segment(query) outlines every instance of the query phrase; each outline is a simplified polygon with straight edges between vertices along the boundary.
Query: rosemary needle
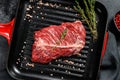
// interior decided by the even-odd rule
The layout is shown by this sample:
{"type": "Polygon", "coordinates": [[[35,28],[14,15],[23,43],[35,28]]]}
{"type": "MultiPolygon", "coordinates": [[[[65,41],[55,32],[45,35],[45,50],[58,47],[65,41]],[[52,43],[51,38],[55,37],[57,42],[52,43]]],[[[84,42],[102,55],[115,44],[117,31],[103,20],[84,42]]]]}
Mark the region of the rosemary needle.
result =
{"type": "Polygon", "coordinates": [[[61,39],[64,39],[67,33],[67,29],[64,29],[64,30],[61,35],[61,39]]]}

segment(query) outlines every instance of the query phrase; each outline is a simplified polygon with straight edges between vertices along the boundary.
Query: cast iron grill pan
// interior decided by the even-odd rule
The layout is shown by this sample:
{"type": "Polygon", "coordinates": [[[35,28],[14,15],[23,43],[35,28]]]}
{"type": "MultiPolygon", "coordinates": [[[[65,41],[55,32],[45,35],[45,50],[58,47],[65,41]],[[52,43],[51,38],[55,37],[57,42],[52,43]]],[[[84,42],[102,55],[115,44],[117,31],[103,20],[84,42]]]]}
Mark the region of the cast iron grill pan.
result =
{"type": "MultiPolygon", "coordinates": [[[[94,43],[89,29],[83,21],[86,31],[86,42],[85,46],[81,51],[79,55],[75,55],[68,57],[62,57],[58,59],[52,61],[47,64],[45,64],[35,63],[31,62],[32,45],[34,41],[34,31],[39,30],[39,29],[55,24],[53,25],[58,25],[62,23],[63,22],[71,22],[75,21],[79,19],[81,20],[81,18],[78,14],[73,8],[74,1],[62,0],[31,0],[29,1],[24,1],[24,10],[22,10],[21,14],[22,14],[21,18],[18,23],[17,19],[16,22],[16,24],[20,24],[20,26],[24,26],[24,28],[19,28],[18,31],[23,30],[24,30],[23,34],[22,32],[18,34],[18,40],[16,47],[17,48],[19,48],[19,50],[17,49],[17,53],[19,53],[19,55],[16,55],[15,63],[14,65],[20,69],[20,70],[25,73],[20,75],[27,76],[26,80],[31,79],[30,77],[34,78],[35,79],[41,79],[46,80],[44,79],[57,80],[78,80],[89,79],[89,73],[90,65],[94,65],[95,64],[90,64],[90,62],[92,55],[90,54],[94,53],[95,55],[96,51],[93,50],[97,47],[93,47],[94,43]],[[29,75],[31,73],[34,75],[29,75]]],[[[99,25],[99,19],[97,16],[98,23],[99,25]]],[[[13,36],[14,38],[14,33],[13,36]]],[[[99,56],[100,58],[100,53],[99,56]]]]}
{"type": "MultiPolygon", "coordinates": [[[[30,30],[29,28],[27,36],[24,46],[25,44],[23,51],[23,55],[26,60],[27,58],[27,61],[25,60],[22,61],[22,66],[20,67],[27,69],[31,69],[30,64],[32,65],[31,58],[31,53],[32,45],[34,41],[33,34],[34,36],[34,31],[40,29],[42,27],[48,26],[53,24],[58,25],[62,23],[63,22],[72,22],[78,19],[81,19],[78,16],[77,12],[71,8],[72,5],[70,3],[68,4],[64,2],[60,3],[60,2],[46,0],[45,2],[40,1],[36,2],[33,2],[35,1],[29,3],[27,8],[25,20],[27,20],[30,24],[30,30]],[[29,10],[29,6],[34,7],[33,9],[29,10]],[[30,14],[32,16],[27,16],[30,14]]],[[[53,77],[56,76],[62,79],[67,78],[65,79],[70,79],[70,76],[71,76],[75,77],[73,79],[77,78],[82,78],[84,76],[87,54],[88,54],[88,50],[90,41],[91,38],[89,28],[88,30],[86,26],[87,33],[86,42],[85,48],[82,50],[80,55],[79,56],[75,56],[60,58],[53,61],[46,65],[37,63],[33,63],[34,67],[32,70],[34,71],[34,70],[41,73],[42,74],[53,77]],[[69,78],[66,77],[68,77],[69,75],[69,78]]]]}

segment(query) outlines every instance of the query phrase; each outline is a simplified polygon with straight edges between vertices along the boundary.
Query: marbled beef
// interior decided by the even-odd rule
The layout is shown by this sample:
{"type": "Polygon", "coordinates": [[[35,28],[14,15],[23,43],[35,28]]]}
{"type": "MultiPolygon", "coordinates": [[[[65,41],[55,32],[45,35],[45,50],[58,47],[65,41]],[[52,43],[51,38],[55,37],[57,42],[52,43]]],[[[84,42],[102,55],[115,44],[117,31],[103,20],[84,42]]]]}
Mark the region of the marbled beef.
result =
{"type": "Polygon", "coordinates": [[[37,31],[35,31],[34,39],[34,43],[32,49],[32,61],[35,62],[43,63],[47,63],[51,61],[60,57],[67,56],[69,56],[74,55],[79,53],[83,47],[84,47],[85,43],[86,32],[84,27],[81,21],[76,21],[74,22],[67,22],[63,23],[60,25],[52,25],[41,29],[37,31]]]}

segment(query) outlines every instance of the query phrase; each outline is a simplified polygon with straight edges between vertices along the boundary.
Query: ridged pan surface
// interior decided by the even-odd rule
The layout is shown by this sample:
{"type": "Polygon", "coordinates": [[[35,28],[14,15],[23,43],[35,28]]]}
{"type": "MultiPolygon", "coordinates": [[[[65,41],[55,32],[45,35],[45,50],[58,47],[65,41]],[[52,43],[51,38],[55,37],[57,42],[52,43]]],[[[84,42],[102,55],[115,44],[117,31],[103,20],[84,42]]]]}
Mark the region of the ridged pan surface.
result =
{"type": "Polygon", "coordinates": [[[96,78],[99,65],[102,48],[103,40],[106,27],[107,13],[105,10],[104,6],[98,2],[96,2],[96,12],[97,18],[98,24],[97,22],[98,32],[98,40],[94,42],[92,38],[91,33],[88,27],[83,23],[85,27],[86,31],[86,42],[85,46],[80,53],[80,55],[75,55],[68,57],[62,57],[50,62],[47,64],[34,63],[31,61],[32,49],[32,45],[34,41],[34,31],[38,30],[44,27],[52,25],[58,25],[62,23],[63,22],[72,22],[77,20],[81,20],[81,18],[78,13],[78,12],[74,10],[73,6],[74,2],[73,0],[29,0],[31,1],[25,0],[21,0],[16,18],[15,29],[14,29],[12,41],[10,51],[8,62],[8,71],[11,75],[13,77],[17,79],[34,80],[38,79],[41,80],[85,80],[93,80],[96,78]]]}

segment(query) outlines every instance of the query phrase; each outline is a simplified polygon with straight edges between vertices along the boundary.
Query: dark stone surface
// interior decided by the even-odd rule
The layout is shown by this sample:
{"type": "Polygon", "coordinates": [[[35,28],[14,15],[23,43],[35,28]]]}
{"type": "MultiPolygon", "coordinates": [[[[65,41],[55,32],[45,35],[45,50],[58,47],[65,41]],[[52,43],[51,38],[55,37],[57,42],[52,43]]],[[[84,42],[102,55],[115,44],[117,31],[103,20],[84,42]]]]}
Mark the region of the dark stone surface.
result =
{"type": "Polygon", "coordinates": [[[0,23],[6,23],[10,21],[14,16],[16,11],[16,8],[18,0],[0,0],[0,23]]]}
{"type": "Polygon", "coordinates": [[[120,0],[96,0],[102,3],[106,8],[108,12],[108,20],[110,21],[114,16],[116,12],[120,11],[120,0]]]}
{"type": "Polygon", "coordinates": [[[0,80],[13,80],[8,74],[6,70],[6,65],[8,56],[8,52],[9,48],[7,41],[4,37],[0,36],[0,80]]]}

